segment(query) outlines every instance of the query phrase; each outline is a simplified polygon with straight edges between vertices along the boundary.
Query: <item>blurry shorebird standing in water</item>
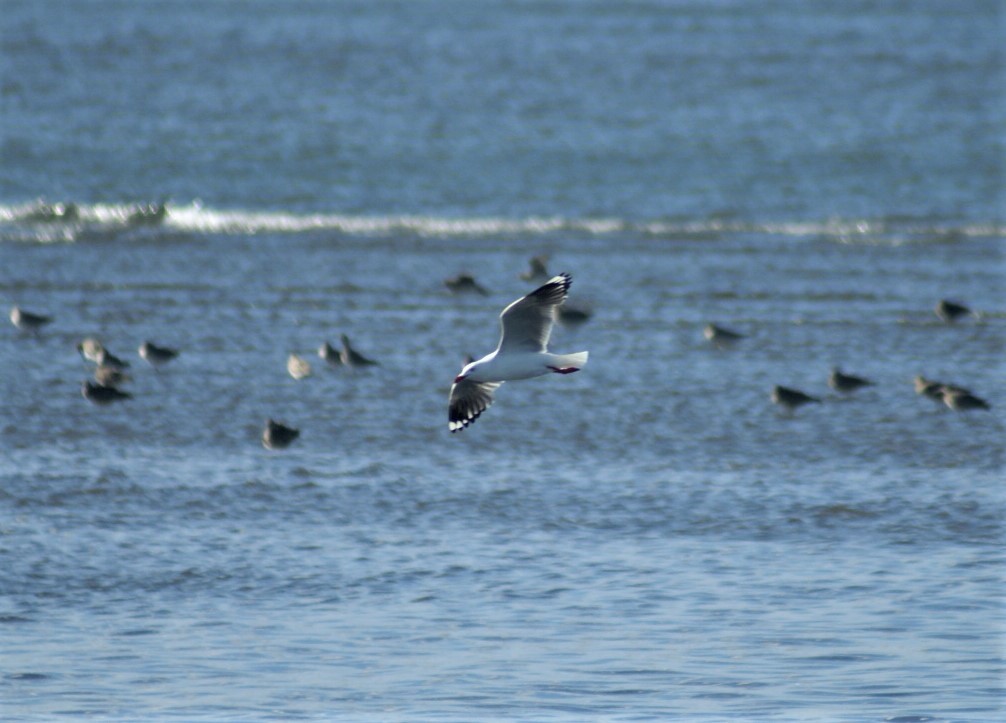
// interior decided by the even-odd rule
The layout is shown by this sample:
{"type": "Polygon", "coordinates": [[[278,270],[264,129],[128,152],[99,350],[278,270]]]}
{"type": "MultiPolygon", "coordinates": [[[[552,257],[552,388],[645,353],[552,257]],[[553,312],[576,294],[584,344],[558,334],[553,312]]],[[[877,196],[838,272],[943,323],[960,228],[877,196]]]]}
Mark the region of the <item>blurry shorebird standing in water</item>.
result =
{"type": "Polygon", "coordinates": [[[145,341],[141,345],[138,350],[139,355],[156,369],[176,358],[181,353],[177,350],[165,347],[161,347],[149,341],[145,341]]]}
{"type": "Polygon", "coordinates": [[[941,388],[942,401],[951,409],[955,411],[986,410],[990,410],[991,406],[984,400],[964,390],[950,388],[945,386],[941,388]]]}
{"type": "Polygon", "coordinates": [[[771,401],[789,411],[793,411],[799,407],[809,403],[820,403],[820,399],[788,387],[778,385],[774,386],[770,396],[771,401]]]}
{"type": "Polygon", "coordinates": [[[36,332],[46,325],[52,322],[52,317],[44,315],[29,312],[22,309],[18,306],[14,306],[11,310],[9,317],[13,325],[21,331],[26,332],[36,332]]]}
{"type": "Polygon", "coordinates": [[[970,390],[960,386],[951,384],[947,384],[937,381],[929,379],[921,375],[916,375],[913,380],[914,388],[917,394],[922,395],[938,403],[944,403],[944,391],[957,392],[966,394],[970,394],[970,390]]]}
{"type": "Polygon", "coordinates": [[[953,411],[991,410],[991,404],[971,393],[969,389],[953,384],[947,384],[928,379],[921,375],[917,375],[913,380],[916,393],[924,396],[938,403],[944,404],[953,411]]]}
{"type": "Polygon", "coordinates": [[[271,450],[276,450],[286,448],[295,440],[299,437],[300,431],[284,425],[275,421],[270,418],[266,421],[266,425],[261,438],[263,446],[271,450]]]}
{"type": "Polygon", "coordinates": [[[340,366],[353,369],[371,366],[379,366],[379,362],[366,357],[355,350],[346,334],[340,334],[341,347],[338,351],[326,341],[318,350],[319,356],[332,366],[340,366]]]}
{"type": "Polygon", "coordinates": [[[936,305],[935,312],[938,317],[945,322],[951,323],[960,318],[974,313],[970,308],[964,305],[950,300],[942,299],[936,305]]]}
{"type": "Polygon", "coordinates": [[[312,371],[310,363],[298,355],[291,353],[287,359],[286,368],[291,377],[296,380],[300,380],[310,376],[312,371]]]}
{"type": "Polygon", "coordinates": [[[318,348],[318,356],[332,366],[341,366],[341,361],[339,352],[326,341],[318,348]]]}
{"type": "Polygon", "coordinates": [[[525,271],[520,273],[519,278],[526,281],[539,282],[546,280],[550,278],[547,268],[547,264],[549,257],[544,254],[540,254],[529,259],[529,268],[525,271]]]}
{"type": "Polygon", "coordinates": [[[358,352],[353,348],[347,335],[341,333],[340,338],[342,346],[339,356],[342,365],[351,368],[358,368],[370,366],[378,366],[379,362],[366,357],[358,352]]]}
{"type": "Polygon", "coordinates": [[[98,365],[95,369],[94,374],[94,379],[99,385],[107,387],[115,387],[122,383],[130,381],[132,379],[120,369],[114,367],[98,365]]]}
{"type": "Polygon", "coordinates": [[[564,304],[559,306],[556,312],[558,322],[567,327],[577,327],[588,322],[594,313],[589,309],[579,306],[575,307],[564,304]]]}
{"type": "Polygon", "coordinates": [[[444,281],[444,285],[453,293],[475,293],[484,296],[488,296],[489,292],[483,287],[469,274],[460,274],[456,276],[449,278],[444,281]]]}
{"type": "Polygon", "coordinates": [[[104,366],[116,369],[121,371],[129,367],[129,363],[113,354],[106,349],[100,341],[93,337],[87,337],[77,344],[77,350],[85,360],[90,361],[100,366],[104,366]]]}
{"type": "Polygon", "coordinates": [[[94,404],[101,405],[107,405],[117,401],[129,399],[133,396],[127,392],[124,392],[112,386],[107,386],[93,383],[89,381],[84,381],[81,388],[83,397],[94,404]]]}
{"type": "Polygon", "coordinates": [[[77,350],[85,360],[95,363],[99,363],[99,356],[103,349],[103,346],[99,340],[93,337],[87,337],[77,344],[77,350]]]}
{"type": "Polygon", "coordinates": [[[116,356],[103,347],[101,347],[97,354],[96,361],[99,366],[106,366],[121,370],[129,368],[130,364],[124,360],[116,356]]]}
{"type": "Polygon", "coordinates": [[[942,402],[942,383],[927,378],[921,375],[916,375],[913,380],[914,387],[916,394],[923,395],[938,402],[942,402]]]}
{"type": "Polygon", "coordinates": [[[732,346],[745,337],[743,334],[725,328],[713,323],[708,323],[703,330],[703,335],[705,339],[718,348],[724,348],[732,346]]]}
{"type": "Polygon", "coordinates": [[[846,393],[850,393],[867,386],[872,386],[873,382],[865,378],[843,373],[839,368],[833,368],[830,373],[828,380],[828,385],[833,389],[839,392],[846,393]]]}
{"type": "Polygon", "coordinates": [[[448,406],[449,428],[451,432],[457,432],[474,422],[493,402],[493,393],[505,381],[525,379],[552,373],[569,374],[578,371],[588,362],[587,351],[570,354],[551,354],[547,348],[550,335],[555,322],[557,309],[566,299],[571,282],[571,275],[563,273],[554,277],[541,287],[508,305],[500,315],[501,336],[496,350],[464,366],[451,387],[448,406]]]}

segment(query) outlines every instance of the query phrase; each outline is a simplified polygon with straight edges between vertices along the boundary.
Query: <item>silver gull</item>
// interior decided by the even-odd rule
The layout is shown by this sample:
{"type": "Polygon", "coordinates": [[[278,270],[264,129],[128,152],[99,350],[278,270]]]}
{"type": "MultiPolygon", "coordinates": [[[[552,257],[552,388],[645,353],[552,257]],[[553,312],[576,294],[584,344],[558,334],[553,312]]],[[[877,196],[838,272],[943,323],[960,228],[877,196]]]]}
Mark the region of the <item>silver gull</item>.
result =
{"type": "Polygon", "coordinates": [[[456,433],[474,422],[492,403],[495,390],[504,382],[535,377],[551,373],[568,374],[578,371],[587,363],[588,355],[586,351],[571,354],[552,354],[547,348],[550,335],[556,320],[557,309],[566,299],[571,282],[571,275],[564,273],[556,276],[534,291],[508,305],[500,315],[501,337],[496,350],[466,365],[455,378],[449,394],[449,430],[456,433]]]}

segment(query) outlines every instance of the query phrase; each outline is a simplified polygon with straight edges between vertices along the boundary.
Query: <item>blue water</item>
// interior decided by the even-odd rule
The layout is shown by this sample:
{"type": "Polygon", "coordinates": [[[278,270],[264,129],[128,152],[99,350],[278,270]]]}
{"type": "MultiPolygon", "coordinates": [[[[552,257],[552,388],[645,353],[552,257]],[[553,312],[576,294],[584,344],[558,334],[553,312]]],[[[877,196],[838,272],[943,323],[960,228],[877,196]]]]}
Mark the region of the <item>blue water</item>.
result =
{"type": "Polygon", "coordinates": [[[520,720],[672,719],[995,720],[1006,716],[1004,587],[1005,344],[1002,9],[997,2],[378,2],[34,2],[7,1],[0,16],[0,303],[54,316],[41,332],[0,331],[0,718],[520,720]],[[557,326],[554,349],[592,352],[583,373],[503,385],[494,406],[462,434],[448,433],[446,397],[463,358],[493,349],[499,309],[534,286],[517,277],[537,253],[574,276],[570,303],[594,314],[582,327],[557,326]],[[91,334],[131,362],[130,401],[96,408],[79,394],[91,368],[74,347],[91,334]],[[989,412],[956,413],[914,393],[915,374],[964,385],[992,404],[989,412]],[[327,369],[315,350],[344,332],[381,367],[363,371],[327,369]],[[286,451],[265,451],[258,440],[267,416],[300,428],[302,436],[286,451]],[[788,415],[768,402],[773,384],[798,387],[823,399],[788,415]],[[836,364],[877,384],[846,398],[830,390],[825,378],[836,364]],[[180,359],[155,372],[135,354],[144,339],[182,349],[180,359]],[[714,349],[701,335],[711,320],[747,335],[734,349],[714,349]],[[977,314],[948,325],[932,312],[941,297],[965,301],[977,314]],[[472,272],[489,296],[451,296],[443,279],[472,272]],[[291,351],[312,361],[314,375],[294,382],[283,367],[291,351]]]}

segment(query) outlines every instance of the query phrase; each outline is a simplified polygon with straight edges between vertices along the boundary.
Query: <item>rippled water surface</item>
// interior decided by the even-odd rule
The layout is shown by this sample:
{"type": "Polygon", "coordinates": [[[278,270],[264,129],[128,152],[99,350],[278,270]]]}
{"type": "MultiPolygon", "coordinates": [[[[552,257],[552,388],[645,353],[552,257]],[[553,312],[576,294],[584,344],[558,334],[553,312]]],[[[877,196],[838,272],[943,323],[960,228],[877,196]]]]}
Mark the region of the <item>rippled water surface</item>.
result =
{"type": "Polygon", "coordinates": [[[683,719],[994,720],[1004,715],[1004,345],[1001,96],[996,94],[996,4],[918,4],[566,3],[101,3],[7,3],[3,17],[0,207],[0,301],[55,317],[39,333],[0,332],[0,709],[5,719],[683,719]],[[592,313],[586,324],[555,328],[553,349],[592,353],[581,374],[504,384],[493,407],[460,435],[447,432],[446,394],[465,356],[494,348],[499,310],[535,285],[517,276],[537,253],[574,277],[569,304],[592,313]],[[129,401],[98,408],[80,396],[91,369],[74,347],[91,334],[130,362],[129,401]],[[958,414],[914,392],[917,374],[968,387],[992,409],[958,414]],[[381,366],[357,371],[327,367],[315,350],[345,333],[381,366]],[[302,430],[289,450],[267,452],[258,441],[267,416],[302,430]],[[768,401],[773,384],[796,387],[822,400],[787,414],[768,401]],[[876,385],[844,397],[826,385],[832,366],[873,379],[876,385]],[[158,372],[135,353],[146,338],[183,351],[158,372]],[[978,312],[951,325],[932,312],[939,298],[960,299],[978,312]],[[702,336],[709,321],[746,335],[734,348],[714,348],[702,336]],[[450,295],[443,280],[472,272],[489,295],[450,295]],[[291,351],[311,361],[315,374],[296,382],[284,370],[291,351]]]}

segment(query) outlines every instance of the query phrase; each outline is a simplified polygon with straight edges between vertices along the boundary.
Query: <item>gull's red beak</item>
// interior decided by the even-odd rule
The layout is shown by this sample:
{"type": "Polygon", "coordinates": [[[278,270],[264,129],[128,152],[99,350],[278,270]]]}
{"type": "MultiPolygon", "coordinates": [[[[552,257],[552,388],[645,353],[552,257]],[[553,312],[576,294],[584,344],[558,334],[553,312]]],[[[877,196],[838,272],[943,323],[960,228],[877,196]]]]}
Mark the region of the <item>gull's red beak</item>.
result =
{"type": "Polygon", "coordinates": [[[456,384],[464,380],[465,378],[464,374],[460,374],[455,377],[455,378],[453,383],[456,384]]]}

